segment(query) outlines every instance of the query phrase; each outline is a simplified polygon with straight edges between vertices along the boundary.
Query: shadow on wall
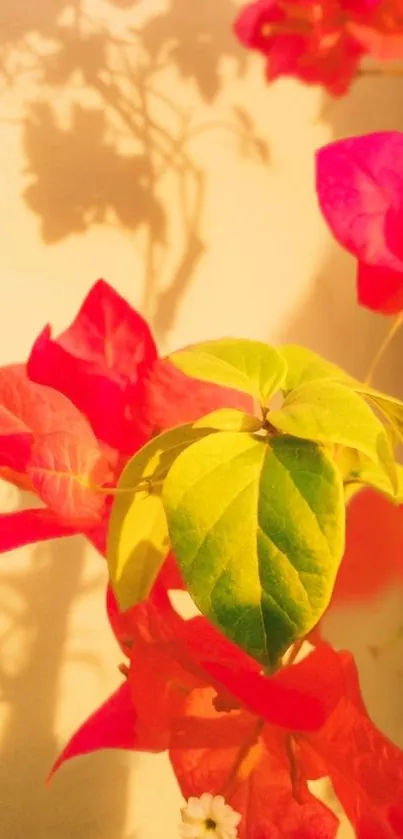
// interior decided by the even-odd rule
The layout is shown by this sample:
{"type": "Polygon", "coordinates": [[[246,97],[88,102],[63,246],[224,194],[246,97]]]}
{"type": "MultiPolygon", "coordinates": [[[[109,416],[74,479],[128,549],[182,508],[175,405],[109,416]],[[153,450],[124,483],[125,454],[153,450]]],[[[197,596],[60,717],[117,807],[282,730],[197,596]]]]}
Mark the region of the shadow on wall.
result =
{"type": "MultiPolygon", "coordinates": [[[[0,701],[6,705],[6,721],[1,730],[0,753],[0,799],[2,814],[1,839],[18,839],[28,836],[38,839],[69,839],[73,835],[78,839],[123,839],[127,800],[127,768],[120,753],[107,752],[74,761],[61,770],[49,787],[45,787],[45,780],[61,745],[55,738],[62,666],[69,662],[67,646],[71,605],[75,599],[87,593],[88,584],[83,582],[84,544],[79,538],[33,548],[30,569],[25,568],[21,574],[7,573],[7,557],[3,557],[0,581],[1,614],[8,617],[8,630],[1,635],[0,701]],[[18,647],[15,655],[5,654],[8,644],[18,647]]],[[[89,670],[99,663],[88,653],[84,649],[76,655],[89,670]]]]}
{"type": "MultiPolygon", "coordinates": [[[[307,346],[342,365],[354,375],[364,377],[371,361],[390,324],[390,319],[370,312],[359,307],[356,299],[355,260],[333,241],[329,238],[329,249],[325,265],[314,281],[305,300],[286,325],[281,337],[283,341],[302,344],[307,346]]],[[[384,130],[403,130],[403,78],[377,77],[360,78],[346,97],[336,100],[326,99],[321,117],[331,124],[334,139],[384,130]]],[[[395,340],[377,374],[376,385],[403,397],[403,383],[401,373],[401,360],[403,349],[403,335],[399,335],[395,340]]]]}
{"type": "Polygon", "coordinates": [[[52,245],[73,234],[82,234],[95,224],[108,225],[133,235],[133,242],[144,250],[143,311],[154,323],[158,338],[164,340],[173,326],[178,306],[204,250],[202,223],[205,174],[191,153],[191,139],[211,129],[230,131],[240,152],[268,163],[267,145],[257,134],[249,114],[241,106],[230,109],[228,120],[195,125],[192,116],[196,103],[212,104],[220,91],[223,59],[232,59],[235,74],[245,71],[247,54],[238,46],[230,27],[237,11],[231,0],[169,0],[167,9],[136,28],[135,0],[110,0],[110,18],[93,18],[87,11],[85,0],[74,5],[66,0],[30,0],[30,15],[25,19],[22,10],[24,3],[8,0],[2,13],[1,64],[5,86],[17,86],[30,75],[32,86],[26,95],[21,127],[26,163],[25,202],[40,220],[43,243],[52,245]],[[168,73],[173,80],[173,96],[159,82],[168,73]]]}

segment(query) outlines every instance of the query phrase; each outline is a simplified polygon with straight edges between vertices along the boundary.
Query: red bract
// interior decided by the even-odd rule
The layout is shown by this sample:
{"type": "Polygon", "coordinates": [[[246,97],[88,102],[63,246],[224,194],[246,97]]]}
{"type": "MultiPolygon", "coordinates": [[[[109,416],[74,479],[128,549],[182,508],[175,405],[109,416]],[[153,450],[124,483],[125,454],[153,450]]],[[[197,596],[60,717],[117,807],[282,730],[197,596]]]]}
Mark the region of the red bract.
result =
{"type": "Polygon", "coordinates": [[[400,60],[403,56],[403,5],[401,0],[368,0],[368,15],[363,17],[359,24],[351,26],[355,36],[365,47],[371,55],[379,60],[400,60]]]}
{"type": "Polygon", "coordinates": [[[20,487],[35,491],[53,513],[55,522],[59,520],[65,526],[88,526],[96,524],[102,516],[104,500],[89,488],[89,484],[96,481],[103,482],[108,474],[108,466],[95,436],[88,422],[65,396],[47,387],[33,383],[28,379],[24,365],[14,365],[0,369],[0,476],[20,487]]]}
{"type": "Polygon", "coordinates": [[[306,738],[301,748],[302,752],[301,758],[308,776],[320,778],[324,772],[330,777],[334,790],[355,830],[356,839],[401,839],[403,823],[403,753],[378,731],[368,716],[361,696],[357,671],[352,658],[343,653],[344,694],[321,730],[306,738]]]}
{"type": "Polygon", "coordinates": [[[215,694],[213,689],[207,687],[192,691],[183,707],[183,716],[173,726],[170,753],[171,761],[184,797],[199,796],[206,791],[223,794],[227,801],[243,817],[239,827],[239,839],[280,839],[284,836],[290,839],[333,839],[337,833],[338,819],[308,791],[305,776],[299,774],[299,748],[293,735],[286,735],[241,709],[230,712],[219,712],[214,708],[215,694]]]}
{"type": "Polygon", "coordinates": [[[106,531],[111,501],[95,490],[101,485],[115,483],[130,455],[155,434],[174,425],[194,420],[216,408],[227,405],[252,410],[252,400],[243,394],[190,379],[175,369],[168,361],[157,358],[157,350],[149,328],[143,318],[104,281],[98,281],[89,293],[72,325],[58,339],[52,339],[49,326],[44,330],[34,344],[27,367],[16,365],[0,369],[0,476],[22,488],[35,492],[48,508],[40,513],[32,510],[23,518],[20,513],[7,515],[0,520],[0,550],[72,532],[83,532],[104,553],[106,531]]]}
{"type": "Polygon", "coordinates": [[[145,378],[142,404],[138,419],[148,436],[152,436],[168,428],[184,423],[192,422],[204,415],[216,409],[223,407],[229,407],[253,413],[254,405],[252,398],[243,393],[206,382],[197,381],[186,376],[165,359],[161,358],[156,360],[151,369],[145,378]]]}
{"type": "Polygon", "coordinates": [[[24,474],[31,455],[32,446],[36,437],[63,430],[68,427],[78,437],[85,436],[95,439],[89,425],[72,403],[63,395],[47,387],[42,387],[29,380],[24,365],[10,365],[0,369],[0,447],[1,467],[8,467],[18,474],[24,474]]]}
{"type": "Polygon", "coordinates": [[[72,535],[77,532],[76,528],[60,522],[57,517],[51,510],[34,508],[11,513],[0,513],[0,547],[2,552],[9,551],[28,544],[54,539],[64,536],[72,535]]]}
{"type": "MultiPolygon", "coordinates": [[[[345,552],[339,568],[328,611],[348,603],[369,601],[396,584],[403,585],[403,506],[397,506],[385,497],[371,489],[363,489],[350,500],[347,508],[345,552]]],[[[309,634],[309,640],[314,646],[322,642],[322,620],[309,634]]]]}
{"type": "Polygon", "coordinates": [[[253,660],[213,629],[203,617],[184,622],[173,610],[162,586],[158,582],[148,602],[121,616],[109,593],[109,611],[115,631],[130,659],[126,682],[72,739],[54,767],[54,772],[65,760],[90,751],[111,747],[155,751],[169,749],[172,764],[184,795],[221,794],[242,816],[240,839],[279,839],[284,836],[296,839],[334,839],[338,819],[309,792],[307,781],[329,775],[341,802],[356,829],[358,839],[399,839],[403,813],[403,754],[378,732],[367,716],[360,695],[355,666],[347,653],[337,653],[323,643],[298,664],[287,667],[268,679],[253,660]]]}
{"type": "Polygon", "coordinates": [[[359,61],[366,47],[358,41],[350,31],[348,25],[351,16],[357,11],[361,11],[362,3],[352,0],[320,0],[316,2],[309,0],[258,0],[242,10],[235,24],[235,32],[243,44],[264,54],[267,59],[267,76],[271,80],[281,76],[296,76],[308,84],[321,84],[336,96],[345,93],[356,73],[359,61]]]}
{"type": "Polygon", "coordinates": [[[109,475],[109,468],[95,436],[90,438],[85,437],[77,438],[69,429],[37,437],[33,446],[31,458],[28,468],[28,473],[31,478],[33,488],[46,505],[57,512],[64,522],[88,527],[100,521],[105,507],[105,498],[96,492],[96,487],[102,485],[109,475]]]}
{"type": "Polygon", "coordinates": [[[321,149],[317,156],[317,189],[321,210],[336,239],[358,259],[358,302],[371,309],[388,314],[399,312],[403,309],[403,249],[401,233],[403,222],[403,134],[398,132],[380,132],[333,143],[321,149]]]}
{"type": "Polygon", "coordinates": [[[295,76],[308,84],[320,84],[334,95],[341,95],[345,93],[356,74],[360,60],[365,53],[381,59],[399,58],[403,57],[403,11],[400,0],[306,0],[256,0],[242,10],[235,24],[235,32],[241,42],[247,47],[261,52],[267,59],[267,76],[271,80],[281,76],[295,76]]]}
{"type": "Polygon", "coordinates": [[[47,326],[34,344],[28,364],[28,372],[32,379],[55,388],[65,394],[90,421],[98,437],[121,451],[131,453],[145,440],[136,436],[136,427],[133,411],[141,401],[140,389],[144,372],[149,369],[157,356],[156,347],[147,323],[117,292],[101,280],[93,286],[71,326],[56,339],[51,339],[51,328],[47,326]]]}
{"type": "Polygon", "coordinates": [[[189,379],[164,359],[158,359],[157,349],[148,325],[113,288],[101,279],[93,286],[72,325],[57,339],[50,338],[50,328],[46,327],[35,343],[28,362],[28,373],[33,380],[57,389],[66,395],[88,418],[97,436],[122,454],[130,455],[156,433],[178,424],[192,421],[215,408],[224,406],[251,407],[251,400],[242,394],[223,388],[189,379]]]}
{"type": "Polygon", "coordinates": [[[361,492],[350,501],[347,512],[346,544],[345,553],[338,574],[332,597],[332,605],[350,601],[369,599],[397,582],[403,583],[403,507],[397,506],[373,490],[368,489],[361,492]]]}

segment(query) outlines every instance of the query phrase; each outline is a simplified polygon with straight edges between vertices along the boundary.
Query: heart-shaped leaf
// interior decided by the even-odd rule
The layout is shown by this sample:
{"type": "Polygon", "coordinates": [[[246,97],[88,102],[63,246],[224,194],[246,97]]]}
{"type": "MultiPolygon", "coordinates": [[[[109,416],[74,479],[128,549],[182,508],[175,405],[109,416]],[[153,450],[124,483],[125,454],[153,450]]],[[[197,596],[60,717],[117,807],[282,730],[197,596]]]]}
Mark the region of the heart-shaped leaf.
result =
{"type": "Polygon", "coordinates": [[[392,503],[399,504],[403,503],[403,467],[396,463],[397,483],[397,487],[395,491],[383,467],[375,463],[358,451],[352,449],[342,448],[337,454],[337,465],[343,477],[345,491],[350,498],[357,491],[365,486],[371,487],[386,496],[392,503]]]}
{"type": "Polygon", "coordinates": [[[369,403],[375,406],[388,423],[399,441],[403,443],[403,403],[398,399],[371,388],[364,385],[358,384],[355,389],[359,393],[366,398],[369,403]]]}
{"type": "Polygon", "coordinates": [[[390,480],[392,486],[396,487],[396,468],[392,448],[383,424],[376,416],[364,399],[348,387],[335,381],[322,380],[314,382],[305,382],[288,394],[281,409],[269,413],[268,418],[271,425],[284,433],[325,444],[340,445],[355,449],[368,457],[375,463],[382,464],[390,480]]]}
{"type": "Polygon", "coordinates": [[[111,583],[121,608],[126,609],[146,598],[169,549],[169,537],[165,514],[161,498],[162,484],[176,457],[188,446],[212,431],[202,429],[194,430],[192,425],[185,425],[170,430],[156,437],[133,456],[123,471],[118,484],[118,492],[113,503],[108,532],[107,555],[111,583]]]}
{"type": "Polygon", "coordinates": [[[213,412],[202,417],[194,423],[194,428],[208,428],[221,431],[227,431],[250,432],[258,431],[262,426],[262,420],[250,414],[231,408],[224,408],[213,412]]]}
{"type": "Polygon", "coordinates": [[[286,393],[298,387],[303,383],[325,379],[342,382],[347,385],[354,386],[355,380],[341,368],[312,351],[306,348],[295,345],[284,345],[278,349],[287,363],[287,372],[284,380],[282,384],[282,390],[286,393]]]}
{"type": "Polygon", "coordinates": [[[173,364],[191,377],[249,393],[264,404],[280,388],[286,372],[286,363],[278,351],[265,343],[247,339],[224,338],[223,339],[207,341],[190,346],[171,355],[170,359],[173,364]]]}
{"type": "Polygon", "coordinates": [[[344,546],[344,502],[341,475],[331,461],[315,444],[290,438],[264,438],[258,435],[218,432],[192,445],[178,457],[169,472],[163,487],[163,497],[172,545],[191,595],[199,609],[248,653],[263,663],[273,665],[294,640],[305,635],[317,622],[328,604],[344,546]]]}

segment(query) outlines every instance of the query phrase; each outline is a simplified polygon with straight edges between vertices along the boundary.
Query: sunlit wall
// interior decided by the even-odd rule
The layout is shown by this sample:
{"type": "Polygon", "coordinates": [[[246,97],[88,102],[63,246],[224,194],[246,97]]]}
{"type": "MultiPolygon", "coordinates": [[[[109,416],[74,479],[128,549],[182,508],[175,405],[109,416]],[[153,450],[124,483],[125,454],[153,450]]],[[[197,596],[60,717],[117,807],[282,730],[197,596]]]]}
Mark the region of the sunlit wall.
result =
{"type": "MultiPolygon", "coordinates": [[[[388,323],[357,308],[355,301],[353,262],[332,243],[317,208],[314,189],[314,151],[332,138],[403,126],[403,85],[399,79],[359,80],[348,97],[336,102],[288,80],[267,88],[260,60],[240,50],[230,32],[237,5],[226,0],[3,0],[0,16],[0,332],[1,364],[25,359],[32,342],[47,321],[58,331],[69,323],[90,286],[102,276],[149,317],[162,351],[205,337],[224,334],[305,343],[362,375],[388,323]]],[[[104,615],[105,565],[79,538],[19,551],[0,557],[0,794],[2,839],[153,839],[176,837],[180,797],[165,758],[107,753],[77,760],[63,769],[48,790],[43,784],[53,758],[71,732],[119,682],[119,653],[104,615]]],[[[373,608],[334,617],[328,630],[337,644],[352,643],[361,666],[363,687],[376,721],[393,736],[402,742],[400,649],[375,662],[368,648],[398,625],[403,600],[394,593],[373,608]]],[[[399,344],[379,374],[384,387],[400,391],[399,344]]],[[[1,486],[2,510],[25,503],[11,489],[1,486]]]]}

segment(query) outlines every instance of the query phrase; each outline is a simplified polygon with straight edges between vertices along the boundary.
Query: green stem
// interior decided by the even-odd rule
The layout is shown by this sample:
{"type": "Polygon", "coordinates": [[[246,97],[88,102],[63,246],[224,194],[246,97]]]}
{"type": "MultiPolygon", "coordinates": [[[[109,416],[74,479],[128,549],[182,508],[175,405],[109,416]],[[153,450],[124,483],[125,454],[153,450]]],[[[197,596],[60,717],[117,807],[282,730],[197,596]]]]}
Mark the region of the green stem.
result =
{"type": "Polygon", "coordinates": [[[370,384],[374,373],[379,363],[383,356],[403,322],[403,313],[400,313],[393,322],[370,365],[368,372],[364,381],[364,384],[370,384]]]}
{"type": "Polygon", "coordinates": [[[108,487],[87,483],[84,484],[86,488],[98,494],[109,496],[118,496],[128,494],[134,494],[140,492],[146,492],[150,493],[158,486],[162,485],[163,481],[153,481],[150,479],[140,483],[134,487],[108,487]]]}

